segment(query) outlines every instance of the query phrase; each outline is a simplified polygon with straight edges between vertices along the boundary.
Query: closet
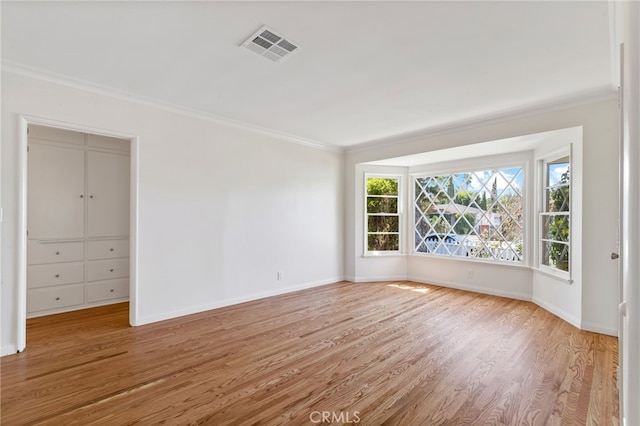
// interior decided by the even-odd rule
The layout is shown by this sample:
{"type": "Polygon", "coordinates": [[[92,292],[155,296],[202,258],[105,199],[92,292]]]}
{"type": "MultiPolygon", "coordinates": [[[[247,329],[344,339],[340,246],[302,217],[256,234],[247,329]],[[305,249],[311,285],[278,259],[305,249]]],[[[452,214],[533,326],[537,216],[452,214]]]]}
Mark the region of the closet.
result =
{"type": "Polygon", "coordinates": [[[129,222],[130,142],[126,140],[47,127],[30,125],[28,130],[27,237],[27,317],[33,317],[129,300],[129,222]]]}

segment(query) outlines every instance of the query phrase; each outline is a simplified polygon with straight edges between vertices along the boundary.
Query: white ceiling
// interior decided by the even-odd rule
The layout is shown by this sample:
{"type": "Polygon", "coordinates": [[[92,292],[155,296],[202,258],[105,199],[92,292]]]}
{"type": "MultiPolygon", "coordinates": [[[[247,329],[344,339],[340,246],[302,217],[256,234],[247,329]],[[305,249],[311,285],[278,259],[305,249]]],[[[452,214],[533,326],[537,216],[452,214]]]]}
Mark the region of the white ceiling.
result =
{"type": "Polygon", "coordinates": [[[574,98],[613,88],[609,5],[606,1],[462,2],[447,1],[305,2],[2,2],[2,67],[36,71],[239,122],[321,144],[346,147],[490,115],[574,98]],[[301,47],[298,52],[277,64],[238,46],[265,23],[301,47]]]}

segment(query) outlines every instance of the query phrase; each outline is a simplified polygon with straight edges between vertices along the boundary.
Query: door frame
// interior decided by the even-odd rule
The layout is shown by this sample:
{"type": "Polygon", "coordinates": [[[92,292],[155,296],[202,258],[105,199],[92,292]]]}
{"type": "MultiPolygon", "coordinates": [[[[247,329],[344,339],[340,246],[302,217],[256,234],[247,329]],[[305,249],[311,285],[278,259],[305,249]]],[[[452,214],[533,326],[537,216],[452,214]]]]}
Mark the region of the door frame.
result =
{"type": "Polygon", "coordinates": [[[627,255],[623,252],[625,236],[623,228],[624,224],[625,194],[625,171],[624,112],[624,43],[620,43],[619,48],[619,56],[618,60],[619,66],[618,108],[619,116],[619,138],[618,145],[619,151],[618,155],[619,159],[619,179],[618,222],[617,249],[618,259],[618,274],[617,278],[618,282],[618,365],[616,373],[616,378],[619,397],[619,420],[621,424],[624,422],[625,415],[624,396],[624,358],[623,349],[625,346],[625,321],[626,317],[624,305],[625,300],[624,295],[624,265],[622,259],[627,255]]]}
{"type": "Polygon", "coordinates": [[[131,326],[139,325],[139,313],[137,263],[138,236],[137,231],[138,227],[139,147],[139,136],[129,133],[109,130],[25,115],[19,115],[18,120],[18,209],[17,220],[18,224],[17,269],[17,349],[19,353],[26,349],[27,290],[27,205],[28,195],[27,191],[28,161],[27,153],[28,145],[28,137],[27,130],[29,125],[38,125],[85,133],[124,139],[130,141],[130,228],[129,243],[130,247],[129,294],[129,322],[131,326]]]}

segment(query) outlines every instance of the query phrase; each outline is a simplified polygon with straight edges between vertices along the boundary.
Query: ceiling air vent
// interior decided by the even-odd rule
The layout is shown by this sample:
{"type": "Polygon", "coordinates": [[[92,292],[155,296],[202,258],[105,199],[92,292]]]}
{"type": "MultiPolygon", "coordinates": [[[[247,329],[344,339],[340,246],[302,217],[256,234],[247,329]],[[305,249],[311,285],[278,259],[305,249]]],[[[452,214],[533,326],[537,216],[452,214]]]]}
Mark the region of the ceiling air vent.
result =
{"type": "Polygon", "coordinates": [[[299,47],[294,44],[268,27],[264,26],[240,45],[262,56],[275,62],[279,62],[292,54],[299,47]]]}

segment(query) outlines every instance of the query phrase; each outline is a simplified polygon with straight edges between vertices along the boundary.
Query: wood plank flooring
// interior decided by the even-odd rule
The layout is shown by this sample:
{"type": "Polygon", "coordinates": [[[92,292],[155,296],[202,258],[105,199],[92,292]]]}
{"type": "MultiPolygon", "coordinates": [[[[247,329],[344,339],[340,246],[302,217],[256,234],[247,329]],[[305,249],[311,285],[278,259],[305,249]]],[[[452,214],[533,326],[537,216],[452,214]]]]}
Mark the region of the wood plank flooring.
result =
{"type": "Polygon", "coordinates": [[[360,424],[367,425],[610,425],[618,423],[618,399],[615,381],[617,338],[581,331],[531,303],[408,282],[338,283],[139,327],[128,327],[128,304],[121,304],[28,320],[28,349],[23,353],[2,358],[1,420],[3,425],[90,425],[161,424],[266,425],[360,424]]]}

